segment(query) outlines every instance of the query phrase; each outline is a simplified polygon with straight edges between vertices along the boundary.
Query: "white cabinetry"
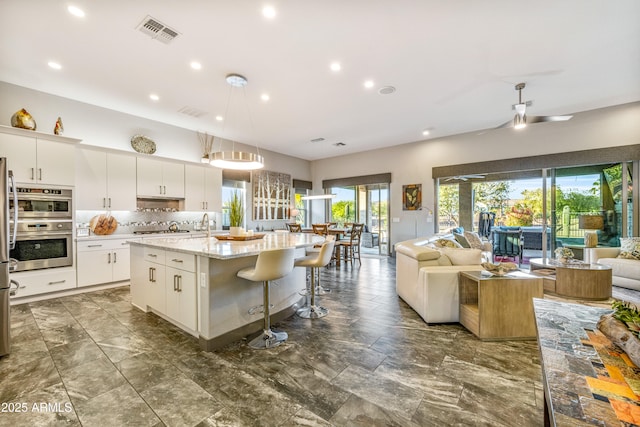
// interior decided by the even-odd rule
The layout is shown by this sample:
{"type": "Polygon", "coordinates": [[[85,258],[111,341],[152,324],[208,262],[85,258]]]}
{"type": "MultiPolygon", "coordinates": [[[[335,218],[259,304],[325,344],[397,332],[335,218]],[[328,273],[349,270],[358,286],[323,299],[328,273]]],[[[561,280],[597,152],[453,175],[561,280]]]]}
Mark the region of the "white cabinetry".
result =
{"type": "Polygon", "coordinates": [[[182,253],[134,245],[131,249],[131,290],[132,304],[145,311],[152,309],[167,319],[193,333],[197,330],[197,297],[195,256],[182,253]]]}
{"type": "Polygon", "coordinates": [[[136,211],[136,157],[132,156],[87,149],[77,149],[76,174],[77,178],[76,191],[77,210],[97,210],[106,209],[122,211],[136,211]]]}
{"type": "Polygon", "coordinates": [[[128,239],[105,239],[101,240],[79,241],[77,244],[77,281],[78,287],[129,280],[130,276],[130,251],[128,239]]]}
{"type": "Polygon", "coordinates": [[[0,152],[9,159],[9,167],[13,172],[17,182],[21,183],[36,184],[67,185],[71,186],[75,185],[75,155],[73,143],[79,142],[80,140],[4,126],[0,126],[0,152]]]}
{"type": "Polygon", "coordinates": [[[165,281],[166,291],[166,315],[180,324],[192,330],[196,330],[197,326],[197,320],[196,291],[195,256],[186,254],[166,251],[166,277],[165,281]]]}
{"type": "Polygon", "coordinates": [[[11,278],[15,280],[20,284],[15,298],[20,298],[35,295],[76,288],[76,272],[75,268],[69,267],[63,267],[61,268],[54,268],[14,273],[11,274],[11,278]]]}
{"type": "Polygon", "coordinates": [[[137,157],[137,195],[141,197],[157,197],[176,198],[181,199],[185,197],[184,178],[184,165],[177,163],[167,162],[159,160],[137,157]]]}
{"type": "Polygon", "coordinates": [[[222,170],[217,168],[197,166],[195,165],[185,165],[185,210],[189,211],[218,212],[222,211],[222,203],[221,199],[222,191],[222,170]]]}

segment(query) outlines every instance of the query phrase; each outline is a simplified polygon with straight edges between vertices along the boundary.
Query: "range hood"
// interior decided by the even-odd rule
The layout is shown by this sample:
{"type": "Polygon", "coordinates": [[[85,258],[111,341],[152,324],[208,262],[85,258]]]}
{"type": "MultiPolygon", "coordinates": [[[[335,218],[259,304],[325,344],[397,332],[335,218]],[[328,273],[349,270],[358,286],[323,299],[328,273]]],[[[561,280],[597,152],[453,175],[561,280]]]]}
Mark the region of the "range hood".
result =
{"type": "Polygon", "coordinates": [[[138,197],[136,204],[138,211],[154,210],[165,211],[184,211],[184,199],[177,199],[155,198],[146,198],[138,197]]]}

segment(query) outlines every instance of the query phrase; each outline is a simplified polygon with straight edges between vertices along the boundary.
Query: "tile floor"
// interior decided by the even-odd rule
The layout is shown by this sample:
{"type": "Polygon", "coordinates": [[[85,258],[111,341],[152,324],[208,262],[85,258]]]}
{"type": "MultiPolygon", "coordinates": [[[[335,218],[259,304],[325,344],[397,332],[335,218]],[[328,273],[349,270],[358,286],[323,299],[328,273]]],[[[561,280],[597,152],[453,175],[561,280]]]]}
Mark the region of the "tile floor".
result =
{"type": "Polygon", "coordinates": [[[510,426],[542,426],[543,396],[537,341],[481,342],[458,324],[428,326],[396,295],[394,258],[365,257],[360,268],[347,266],[322,270],[322,281],[334,291],[320,300],[331,311],[327,318],[310,320],[293,317],[276,325],[289,333],[289,342],[275,349],[256,351],[239,342],[212,353],[200,351],[197,340],[152,314],[145,314],[131,307],[128,286],[12,307],[13,354],[0,359],[0,426],[76,425],[93,426],[510,426]]]}

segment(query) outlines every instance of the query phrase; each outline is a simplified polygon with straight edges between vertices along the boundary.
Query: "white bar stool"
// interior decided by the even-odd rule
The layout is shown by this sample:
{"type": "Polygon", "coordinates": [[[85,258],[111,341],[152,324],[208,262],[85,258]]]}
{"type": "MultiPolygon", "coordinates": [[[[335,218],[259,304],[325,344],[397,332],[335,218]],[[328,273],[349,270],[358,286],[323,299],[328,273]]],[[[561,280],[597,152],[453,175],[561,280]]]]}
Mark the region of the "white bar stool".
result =
{"type": "Polygon", "coordinates": [[[251,268],[246,268],[238,271],[237,276],[253,282],[263,282],[263,308],[264,318],[263,333],[248,343],[251,348],[258,349],[263,349],[275,347],[288,339],[288,334],[285,332],[276,332],[271,329],[270,322],[270,306],[269,281],[279,279],[289,274],[294,269],[294,248],[287,248],[262,251],[258,256],[255,267],[251,268]]]}
{"type": "Polygon", "coordinates": [[[303,318],[320,318],[325,316],[329,313],[327,309],[316,304],[315,300],[316,292],[316,275],[318,282],[318,288],[320,288],[319,279],[319,268],[327,265],[331,260],[335,244],[335,239],[327,239],[323,244],[317,254],[312,252],[304,257],[296,259],[294,265],[297,267],[307,267],[311,268],[310,292],[310,304],[297,310],[296,314],[303,318]]]}

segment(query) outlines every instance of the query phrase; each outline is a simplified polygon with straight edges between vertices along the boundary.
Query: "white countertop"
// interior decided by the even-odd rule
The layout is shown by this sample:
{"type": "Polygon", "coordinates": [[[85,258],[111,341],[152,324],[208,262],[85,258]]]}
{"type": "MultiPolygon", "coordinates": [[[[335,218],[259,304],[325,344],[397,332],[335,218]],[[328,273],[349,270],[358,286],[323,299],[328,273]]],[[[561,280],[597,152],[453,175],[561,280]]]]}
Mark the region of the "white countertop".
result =
{"type": "Polygon", "coordinates": [[[140,241],[130,241],[131,245],[145,246],[198,255],[220,260],[258,255],[262,251],[272,249],[279,249],[292,247],[299,248],[312,246],[316,244],[320,244],[324,241],[324,237],[309,233],[266,233],[264,238],[245,241],[235,241],[219,240],[214,237],[177,238],[173,237],[147,239],[140,241]]]}

